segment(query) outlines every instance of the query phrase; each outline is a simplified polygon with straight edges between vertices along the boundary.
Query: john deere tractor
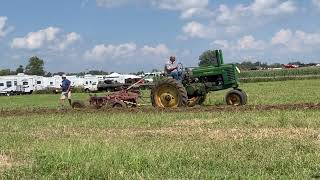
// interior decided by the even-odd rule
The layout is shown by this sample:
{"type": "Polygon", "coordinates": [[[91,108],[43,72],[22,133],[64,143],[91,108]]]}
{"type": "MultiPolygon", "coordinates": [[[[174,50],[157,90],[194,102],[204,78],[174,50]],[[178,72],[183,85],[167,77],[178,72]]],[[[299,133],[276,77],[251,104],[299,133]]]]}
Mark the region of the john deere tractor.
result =
{"type": "Polygon", "coordinates": [[[168,77],[158,81],[154,87],[151,92],[151,101],[154,107],[170,108],[181,107],[191,107],[203,104],[205,100],[208,93],[212,91],[218,91],[228,89],[232,89],[225,95],[225,100],[227,105],[241,106],[247,104],[247,94],[243,90],[239,89],[239,85],[237,75],[241,71],[233,64],[224,64],[223,59],[223,55],[221,50],[214,50],[215,57],[212,60],[214,65],[209,66],[205,67],[189,68],[184,69],[180,63],[179,71],[181,71],[182,77],[182,81],[178,81],[172,78],[168,77]]]}

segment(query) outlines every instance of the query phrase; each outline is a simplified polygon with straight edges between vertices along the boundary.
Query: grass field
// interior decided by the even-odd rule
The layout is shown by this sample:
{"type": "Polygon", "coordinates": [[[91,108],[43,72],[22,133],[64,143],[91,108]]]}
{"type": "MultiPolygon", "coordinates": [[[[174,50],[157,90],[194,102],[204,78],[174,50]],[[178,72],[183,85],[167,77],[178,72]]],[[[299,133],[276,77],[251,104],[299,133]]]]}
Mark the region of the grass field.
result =
{"type": "MultiPolygon", "coordinates": [[[[320,175],[320,110],[313,110],[298,109],[294,110],[244,111],[219,111],[207,112],[183,111],[179,112],[145,111],[139,111],[119,113],[119,111],[109,112],[97,111],[93,113],[74,111],[59,114],[53,113],[46,114],[10,115],[0,116],[0,179],[174,179],[219,179],[223,178],[232,179],[310,179],[320,175]]],[[[280,82],[243,84],[241,87],[246,90],[249,96],[249,105],[265,105],[311,103],[319,103],[320,99],[319,90],[319,80],[301,80],[280,82]]],[[[58,95],[33,95],[31,96],[0,97],[0,107],[4,110],[19,110],[45,107],[52,108],[58,108],[58,95]]],[[[224,92],[218,92],[209,94],[206,105],[223,104],[224,92]]],[[[74,99],[87,99],[87,94],[75,94],[74,99]]]]}

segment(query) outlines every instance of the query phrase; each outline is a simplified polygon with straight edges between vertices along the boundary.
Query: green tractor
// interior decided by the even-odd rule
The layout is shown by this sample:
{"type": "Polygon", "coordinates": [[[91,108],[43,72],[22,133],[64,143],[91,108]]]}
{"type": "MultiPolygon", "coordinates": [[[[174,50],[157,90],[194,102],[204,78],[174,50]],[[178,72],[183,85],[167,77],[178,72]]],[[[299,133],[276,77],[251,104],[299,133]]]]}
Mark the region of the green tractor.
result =
{"type": "Polygon", "coordinates": [[[241,106],[247,104],[247,94],[243,90],[239,89],[239,84],[237,74],[240,73],[239,69],[233,64],[224,64],[223,59],[223,55],[221,50],[214,50],[215,56],[213,60],[215,65],[206,67],[188,68],[185,71],[180,63],[179,69],[182,73],[182,81],[178,81],[172,78],[167,77],[163,79],[158,81],[154,87],[151,92],[151,101],[154,107],[166,108],[185,107],[191,107],[203,104],[205,100],[208,93],[212,91],[218,91],[228,89],[232,89],[225,95],[225,100],[227,105],[241,106]]]}

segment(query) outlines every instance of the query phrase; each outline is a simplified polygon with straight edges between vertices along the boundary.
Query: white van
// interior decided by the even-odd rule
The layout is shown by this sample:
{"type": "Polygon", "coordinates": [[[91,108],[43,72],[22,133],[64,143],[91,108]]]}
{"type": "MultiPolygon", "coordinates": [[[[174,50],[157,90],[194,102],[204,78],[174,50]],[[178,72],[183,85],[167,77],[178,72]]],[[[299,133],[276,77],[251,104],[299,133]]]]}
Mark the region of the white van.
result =
{"type": "Polygon", "coordinates": [[[90,92],[94,92],[98,91],[98,85],[99,79],[95,76],[89,75],[85,75],[87,76],[84,76],[83,80],[83,84],[85,92],[90,93],[90,92]]]}

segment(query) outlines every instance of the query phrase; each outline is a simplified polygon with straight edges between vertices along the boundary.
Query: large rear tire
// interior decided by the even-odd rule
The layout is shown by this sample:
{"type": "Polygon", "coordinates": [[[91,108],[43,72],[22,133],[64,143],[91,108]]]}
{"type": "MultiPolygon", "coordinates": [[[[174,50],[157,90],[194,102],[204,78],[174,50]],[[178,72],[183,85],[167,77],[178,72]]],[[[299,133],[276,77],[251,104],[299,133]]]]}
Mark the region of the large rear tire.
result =
{"type": "Polygon", "coordinates": [[[225,99],[225,100],[227,104],[227,105],[240,106],[245,105],[247,102],[247,96],[244,92],[237,89],[236,89],[229,91],[226,96],[225,99]]]}
{"type": "Polygon", "coordinates": [[[186,107],[188,103],[188,99],[187,92],[184,86],[178,81],[174,79],[171,79],[167,78],[169,79],[160,80],[151,91],[151,100],[152,104],[154,107],[163,108],[169,108],[186,107]]]}

